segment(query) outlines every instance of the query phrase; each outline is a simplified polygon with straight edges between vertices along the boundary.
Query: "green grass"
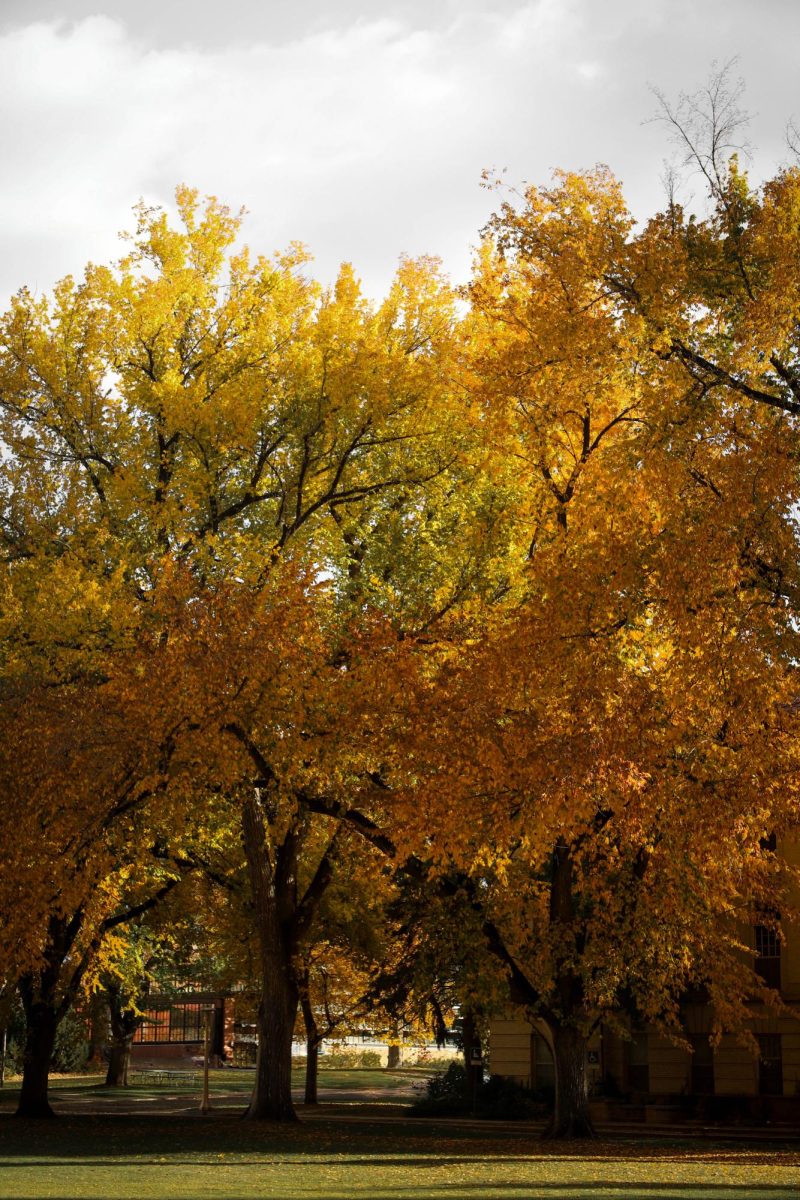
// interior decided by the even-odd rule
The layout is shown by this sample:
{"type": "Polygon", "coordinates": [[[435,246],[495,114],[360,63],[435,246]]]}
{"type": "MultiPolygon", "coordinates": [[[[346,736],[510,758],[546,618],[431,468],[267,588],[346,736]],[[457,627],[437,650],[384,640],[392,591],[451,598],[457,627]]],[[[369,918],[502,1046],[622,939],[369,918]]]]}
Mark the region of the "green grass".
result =
{"type": "Polygon", "coordinates": [[[36,1126],[7,1119],[0,1121],[1,1193],[5,1200],[108,1200],[113,1198],[242,1200],[267,1196],[290,1200],[423,1200],[474,1200],[537,1196],[581,1200],[586,1197],[674,1197],[722,1200],[745,1197],[774,1200],[798,1197],[800,1156],[787,1151],[712,1150],[694,1145],[659,1147],[619,1143],[579,1149],[547,1148],[532,1137],[506,1131],[486,1132],[398,1121],[376,1124],[317,1119],[293,1128],[258,1127],[228,1118],[153,1120],[120,1117],[111,1119],[71,1118],[36,1126]]]}
{"type": "Polygon", "coordinates": [[[97,1077],[55,1081],[54,1102],[64,1115],[52,1122],[21,1122],[11,1116],[12,1104],[0,1105],[0,1195],[5,1200],[241,1200],[258,1197],[280,1200],[527,1200],[586,1200],[590,1197],[668,1200],[794,1200],[800,1197],[800,1144],[732,1145],[687,1141],[628,1140],[571,1146],[541,1143],[532,1128],[406,1119],[401,1109],[374,1103],[381,1084],[390,1096],[394,1085],[408,1081],[403,1072],[333,1072],[341,1084],[341,1097],[292,1127],[246,1122],[237,1118],[252,1078],[245,1072],[215,1072],[212,1083],[218,1101],[212,1114],[202,1119],[195,1109],[196,1096],[172,1089],[113,1090],[98,1086],[97,1077]],[[350,1088],[367,1082],[369,1106],[352,1103],[350,1088]]]}

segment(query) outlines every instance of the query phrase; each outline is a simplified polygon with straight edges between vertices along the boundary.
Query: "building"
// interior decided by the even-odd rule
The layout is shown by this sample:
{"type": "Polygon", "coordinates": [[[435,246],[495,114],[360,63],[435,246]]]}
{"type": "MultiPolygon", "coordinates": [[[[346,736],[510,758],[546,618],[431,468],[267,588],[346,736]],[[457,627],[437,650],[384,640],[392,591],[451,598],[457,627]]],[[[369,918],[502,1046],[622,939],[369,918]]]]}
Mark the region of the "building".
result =
{"type": "Polygon", "coordinates": [[[152,1062],[180,1057],[198,1058],[204,1054],[205,1012],[211,1011],[210,1052],[213,1061],[240,1066],[253,1065],[256,1055],[256,1038],[252,998],[241,992],[213,992],[191,991],[184,994],[152,994],[148,996],[144,1019],[133,1037],[132,1063],[152,1062]]]}
{"type": "MultiPolygon", "coordinates": [[[[654,1028],[629,1029],[628,1038],[603,1027],[587,1046],[589,1091],[600,1117],[620,1115],[648,1120],[651,1109],[660,1119],[671,1110],[684,1116],[698,1115],[713,1119],[759,1119],[773,1121],[800,1119],[800,1016],[779,1015],[760,1001],[751,1001],[749,1026],[758,1044],[758,1056],[731,1036],[724,1036],[717,1047],[711,1046],[712,1011],[707,1002],[687,999],[683,1009],[685,1034],[691,1050],[678,1046],[654,1028]],[[625,1114],[613,1110],[621,1105],[625,1114]]],[[[490,1032],[489,1070],[537,1089],[554,1086],[553,1061],[547,1041],[535,1024],[518,1018],[492,1021],[490,1032]]],[[[800,931],[796,930],[782,942],[772,927],[758,924],[741,930],[741,941],[750,946],[753,965],[765,983],[779,991],[785,1002],[800,1012],[800,931]]],[[[800,845],[786,852],[793,864],[800,865],[800,845]]]]}

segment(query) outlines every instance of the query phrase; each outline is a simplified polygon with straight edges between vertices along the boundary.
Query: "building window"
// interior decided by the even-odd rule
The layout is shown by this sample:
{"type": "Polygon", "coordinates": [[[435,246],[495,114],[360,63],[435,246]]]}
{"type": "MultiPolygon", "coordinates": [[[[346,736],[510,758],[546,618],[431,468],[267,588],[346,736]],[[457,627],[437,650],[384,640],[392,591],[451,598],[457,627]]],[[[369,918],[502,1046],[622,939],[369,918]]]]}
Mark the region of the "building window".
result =
{"type": "Polygon", "coordinates": [[[691,1035],[689,1040],[692,1046],[690,1081],[690,1092],[694,1095],[713,1095],[715,1090],[714,1077],[714,1059],[712,1046],[707,1035],[691,1035]]]}
{"type": "Polygon", "coordinates": [[[202,1008],[201,1004],[178,1004],[168,1009],[150,1010],[146,1012],[144,1021],[135,1034],[134,1041],[138,1043],[153,1044],[180,1043],[194,1043],[203,1041],[204,1036],[202,1008]]]}
{"type": "Polygon", "coordinates": [[[203,1040],[203,1022],[200,1003],[172,1006],[170,1013],[169,1038],[170,1042],[198,1042],[203,1040]]]}
{"type": "Polygon", "coordinates": [[[754,928],[755,956],[755,970],[766,986],[779,990],[781,985],[780,939],[777,928],[773,925],[765,925],[757,924],[754,928]]]}
{"type": "Polygon", "coordinates": [[[759,1095],[766,1096],[783,1095],[782,1051],[781,1036],[776,1034],[758,1035],[759,1051],[759,1095]]]}
{"type": "Polygon", "coordinates": [[[161,1043],[169,1041],[169,1023],[170,1015],[168,1009],[159,1009],[157,1010],[146,1010],[142,1024],[138,1028],[134,1036],[134,1043],[161,1043]]]}

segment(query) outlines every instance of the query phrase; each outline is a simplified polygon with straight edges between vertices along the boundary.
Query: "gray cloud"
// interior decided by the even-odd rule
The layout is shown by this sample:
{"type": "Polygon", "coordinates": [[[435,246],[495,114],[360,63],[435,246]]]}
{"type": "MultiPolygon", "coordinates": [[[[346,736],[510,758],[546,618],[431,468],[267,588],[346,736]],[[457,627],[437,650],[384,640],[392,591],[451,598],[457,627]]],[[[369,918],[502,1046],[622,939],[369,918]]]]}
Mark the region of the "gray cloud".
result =
{"type": "Polygon", "coordinates": [[[759,148],[753,170],[768,173],[782,156],[785,119],[800,109],[794,82],[800,6],[779,0],[755,8],[748,0],[648,0],[534,0],[494,4],[476,0],[435,5],[416,3],[258,4],[227,0],[220,30],[220,5],[72,1],[54,6],[41,0],[5,0],[0,31],[0,106],[4,185],[0,200],[0,289],[6,296],[24,282],[43,290],[62,274],[119,254],[116,231],[130,224],[130,206],[139,198],[168,205],[176,183],[184,181],[250,210],[245,238],[260,253],[302,239],[316,255],[319,276],[330,280],[340,259],[352,260],[373,295],[384,290],[399,253],[439,253],[457,278],[468,271],[469,250],[494,201],[478,184],[483,167],[507,168],[509,180],[546,181],[553,167],[580,168],[604,160],[623,181],[633,211],[642,217],[661,204],[661,161],[668,151],[663,130],[641,122],[653,109],[650,81],[670,93],[702,83],[712,60],[739,55],[755,117],[750,137],[759,148]],[[768,12],[773,37],[763,37],[768,12]]]}

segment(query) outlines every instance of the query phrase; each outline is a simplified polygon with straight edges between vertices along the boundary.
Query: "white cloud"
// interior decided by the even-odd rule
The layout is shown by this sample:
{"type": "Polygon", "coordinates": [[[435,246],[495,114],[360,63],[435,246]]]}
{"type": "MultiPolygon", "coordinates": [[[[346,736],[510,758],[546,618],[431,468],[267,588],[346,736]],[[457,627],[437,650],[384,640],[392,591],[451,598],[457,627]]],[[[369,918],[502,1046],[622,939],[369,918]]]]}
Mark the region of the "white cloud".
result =
{"type": "MultiPolygon", "coordinates": [[[[510,179],[546,179],[554,166],[577,167],[605,160],[627,181],[633,202],[642,213],[657,204],[664,143],[658,132],[639,124],[652,107],[645,84],[691,87],[703,80],[711,58],[742,49],[746,71],[751,45],[737,46],[756,19],[743,0],[708,0],[703,18],[687,0],[652,0],[643,16],[634,0],[542,0],[499,7],[488,2],[454,6],[448,23],[382,17],[379,2],[373,18],[272,41],[239,35],[233,45],[160,48],[109,17],[26,25],[0,36],[0,113],[4,182],[0,198],[0,292],[6,294],[24,283],[45,288],[66,271],[79,272],[87,258],[110,259],[119,253],[116,231],[130,224],[130,206],[142,195],[149,202],[166,203],[181,180],[250,210],[245,235],[256,251],[269,251],[297,238],[311,245],[321,277],[330,279],[340,259],[352,258],[372,292],[383,290],[399,253],[439,252],[457,275],[466,272],[469,245],[489,211],[492,199],[478,187],[481,168],[508,166],[510,179]]],[[[789,95],[775,90],[786,38],[763,60],[751,57],[757,79],[771,80],[767,116],[790,116],[789,95]]]]}
{"type": "Polygon", "coordinates": [[[560,44],[575,34],[580,25],[575,0],[535,0],[523,4],[515,11],[497,17],[497,43],[509,53],[524,54],[535,48],[540,52],[560,48],[560,44]]]}
{"type": "Polygon", "coordinates": [[[606,72],[602,64],[597,62],[579,62],[575,68],[576,72],[579,77],[587,82],[593,82],[605,76],[606,72]]]}

